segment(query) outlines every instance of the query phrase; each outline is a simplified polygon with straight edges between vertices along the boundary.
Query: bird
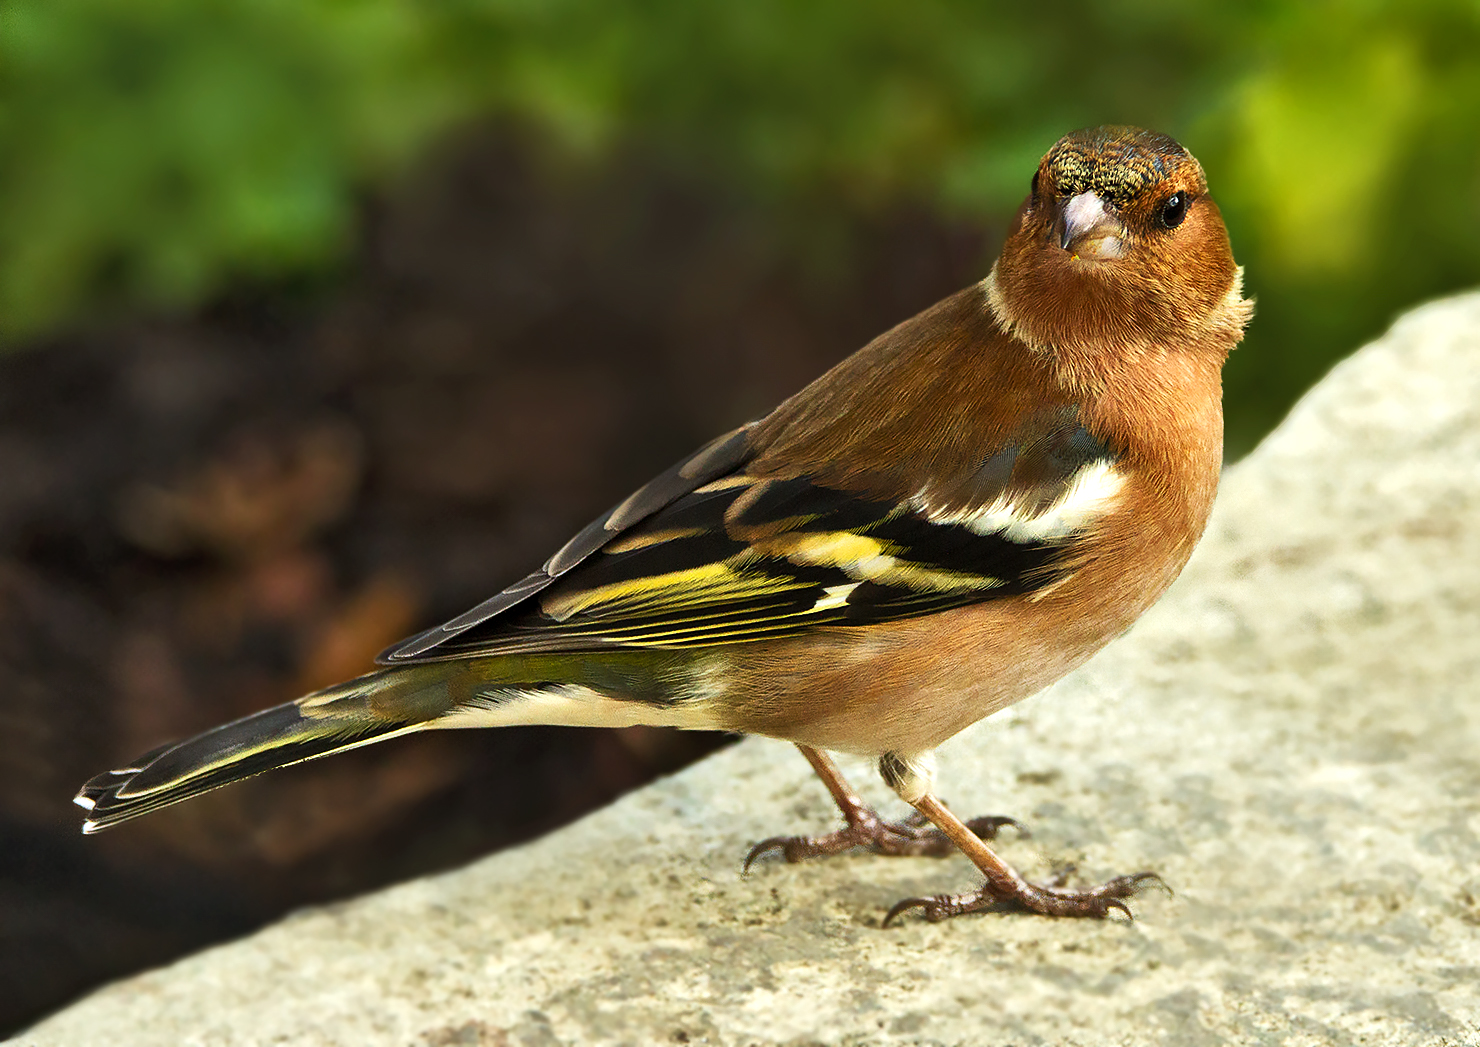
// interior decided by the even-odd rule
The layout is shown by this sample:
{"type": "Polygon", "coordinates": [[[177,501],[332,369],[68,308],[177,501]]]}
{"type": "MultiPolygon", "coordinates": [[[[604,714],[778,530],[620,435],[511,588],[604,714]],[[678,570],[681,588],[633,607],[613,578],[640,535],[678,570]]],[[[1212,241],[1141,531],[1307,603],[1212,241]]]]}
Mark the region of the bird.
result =
{"type": "Polygon", "coordinates": [[[541,567],[468,611],[382,651],[375,671],[157,749],[88,781],[76,796],[89,834],[261,772],[423,730],[540,724],[715,729],[794,742],[837,802],[845,827],[823,836],[774,836],[755,845],[744,864],[774,852],[793,862],[864,846],[885,855],[965,854],[984,876],[974,890],[901,900],[882,923],[916,909],[928,920],[1013,908],[1051,916],[1106,918],[1161,878],[1149,872],[1118,876],[1091,888],[1030,882],[986,845],[1012,818],[959,819],[935,794],[935,748],[968,726],[1049,686],[1129,628],[1163,593],[1185,565],[1212,511],[1222,460],[1221,369],[1253,314],[1223,221],[1198,160],[1172,137],[1134,127],[1105,126],[1070,132],[1044,153],[988,276],[885,332],[762,417],[721,435],[652,480],[565,542],[541,567]],[[890,823],[859,797],[828,753],[864,755],[914,814],[890,823]]]}

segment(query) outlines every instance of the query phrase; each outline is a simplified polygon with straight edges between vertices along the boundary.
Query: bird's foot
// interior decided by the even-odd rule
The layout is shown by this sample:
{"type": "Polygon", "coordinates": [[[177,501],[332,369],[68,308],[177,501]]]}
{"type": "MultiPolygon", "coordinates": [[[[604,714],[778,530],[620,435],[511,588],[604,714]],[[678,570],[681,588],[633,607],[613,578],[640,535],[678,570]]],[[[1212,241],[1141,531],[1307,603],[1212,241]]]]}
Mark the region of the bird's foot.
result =
{"type": "MultiPolygon", "coordinates": [[[[882,820],[871,808],[862,807],[848,815],[848,825],[841,830],[822,836],[775,836],[757,843],[747,855],[743,866],[746,871],[761,856],[776,850],[790,864],[810,858],[836,854],[857,847],[868,847],[876,853],[892,856],[920,856],[941,857],[956,852],[956,845],[916,812],[900,823],[882,820]]],[[[1026,837],[1028,831],[1016,820],[1003,816],[983,816],[965,823],[981,840],[993,840],[1003,828],[1010,826],[1026,837]]]]}
{"type": "Polygon", "coordinates": [[[1171,890],[1157,873],[1145,872],[1116,877],[1096,887],[1082,890],[1068,890],[1062,886],[1070,869],[1054,877],[1052,885],[1031,884],[1014,874],[1011,882],[995,882],[990,878],[976,891],[963,894],[903,899],[891,908],[882,923],[886,926],[897,917],[913,909],[920,909],[927,920],[933,922],[968,913],[1004,906],[1014,907],[1049,916],[1105,918],[1113,911],[1120,911],[1129,919],[1135,919],[1125,900],[1150,887],[1159,887],[1171,894],[1171,890]]]}

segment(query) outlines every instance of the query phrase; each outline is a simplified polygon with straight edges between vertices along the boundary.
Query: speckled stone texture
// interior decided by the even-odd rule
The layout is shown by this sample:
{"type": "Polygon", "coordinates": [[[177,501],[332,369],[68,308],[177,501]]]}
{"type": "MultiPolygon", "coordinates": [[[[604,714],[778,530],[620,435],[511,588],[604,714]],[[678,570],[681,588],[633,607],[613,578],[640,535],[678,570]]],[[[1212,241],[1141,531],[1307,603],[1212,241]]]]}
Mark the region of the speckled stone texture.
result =
{"type": "MultiPolygon", "coordinates": [[[[742,877],[739,862],[751,842],[776,832],[827,830],[835,817],[824,792],[789,746],[752,740],[540,841],[449,874],[295,916],[250,938],[106,988],[18,1037],[22,1045],[399,1045],[403,1047],[693,1044],[1480,1045],[1480,294],[1428,305],[1337,368],[1251,457],[1229,472],[1208,537],[1173,592],[1128,636],[1058,687],[962,734],[941,752],[942,792],[961,814],[1011,813],[1032,825],[1032,840],[1005,842],[1004,852],[1034,876],[1071,861],[1088,880],[1149,867],[1161,871],[1177,895],[1143,894],[1133,925],[989,914],[932,925],[913,918],[881,931],[881,914],[900,896],[966,888],[976,877],[966,861],[855,856],[795,866],[766,861],[742,877]]],[[[895,809],[863,766],[846,764],[872,797],[895,809]]]]}

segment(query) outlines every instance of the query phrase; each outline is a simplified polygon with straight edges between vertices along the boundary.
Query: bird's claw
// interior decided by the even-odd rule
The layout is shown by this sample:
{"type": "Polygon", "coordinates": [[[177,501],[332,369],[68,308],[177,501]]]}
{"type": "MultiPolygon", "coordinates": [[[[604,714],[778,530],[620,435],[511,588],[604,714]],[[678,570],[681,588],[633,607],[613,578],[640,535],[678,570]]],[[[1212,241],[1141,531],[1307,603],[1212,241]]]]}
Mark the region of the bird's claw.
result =
{"type": "Polygon", "coordinates": [[[1166,893],[1169,898],[1175,897],[1175,893],[1172,889],[1159,874],[1152,871],[1144,871],[1134,874],[1115,878],[1111,883],[1126,881],[1130,886],[1133,893],[1137,893],[1145,887],[1150,886],[1158,887],[1166,893]]]}
{"type": "Polygon", "coordinates": [[[799,852],[801,847],[811,842],[809,838],[798,836],[774,836],[761,841],[753,846],[747,854],[743,864],[743,873],[748,873],[752,864],[761,856],[772,850],[779,850],[784,860],[790,863],[798,861],[803,857],[799,852]]]}
{"type": "Polygon", "coordinates": [[[936,922],[951,914],[943,911],[957,899],[965,896],[938,895],[930,897],[914,897],[903,899],[892,906],[883,919],[881,926],[887,928],[896,917],[914,908],[922,909],[927,920],[936,922]]]}
{"type": "Polygon", "coordinates": [[[1061,882],[1047,887],[1019,880],[1013,887],[999,886],[986,882],[976,891],[963,894],[907,898],[895,904],[884,917],[883,926],[887,927],[897,917],[913,909],[921,909],[926,919],[932,922],[1008,904],[1043,915],[1105,919],[1113,911],[1120,911],[1132,922],[1135,917],[1125,900],[1150,886],[1158,886],[1172,895],[1171,889],[1159,875],[1151,871],[1116,877],[1094,888],[1075,891],[1063,889],[1061,882]]]}
{"type": "MultiPolygon", "coordinates": [[[[1003,828],[1011,827],[1021,839],[1031,838],[1031,833],[1025,825],[1009,816],[978,816],[965,823],[972,832],[984,841],[994,840],[1003,828]]],[[[925,820],[917,811],[915,817],[920,818],[922,825],[925,820]]]]}

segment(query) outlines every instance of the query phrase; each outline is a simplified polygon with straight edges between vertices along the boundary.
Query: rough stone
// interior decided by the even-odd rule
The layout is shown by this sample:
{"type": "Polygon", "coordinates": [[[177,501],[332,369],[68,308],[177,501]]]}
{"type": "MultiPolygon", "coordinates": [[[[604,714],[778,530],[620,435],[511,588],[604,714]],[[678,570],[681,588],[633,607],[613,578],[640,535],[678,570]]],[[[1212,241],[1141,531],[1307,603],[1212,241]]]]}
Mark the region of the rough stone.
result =
{"type": "MultiPolygon", "coordinates": [[[[1174,591],[1125,638],[1059,686],[964,733],[941,752],[942,791],[961,813],[1008,812],[1030,823],[1033,839],[1005,843],[1005,854],[1036,876],[1069,861],[1088,879],[1153,867],[1177,890],[1138,898],[1135,923],[1053,920],[1005,913],[879,929],[881,913],[900,896],[966,888],[975,878],[965,861],[853,857],[796,866],[765,862],[743,877],[738,864],[750,842],[779,831],[826,830],[834,817],[824,793],[789,746],[750,740],[533,844],[440,876],[294,916],[256,935],[105,988],[18,1037],[21,1045],[454,1045],[779,1044],[1480,1045],[1480,294],[1422,307],[1332,372],[1253,455],[1229,471],[1208,536],[1174,591]]],[[[865,768],[850,763],[860,785],[891,806],[865,768]]]]}

